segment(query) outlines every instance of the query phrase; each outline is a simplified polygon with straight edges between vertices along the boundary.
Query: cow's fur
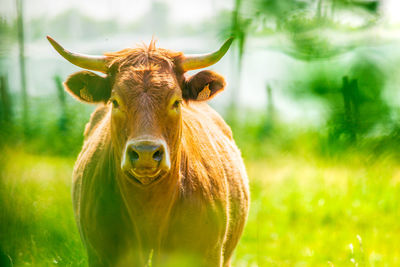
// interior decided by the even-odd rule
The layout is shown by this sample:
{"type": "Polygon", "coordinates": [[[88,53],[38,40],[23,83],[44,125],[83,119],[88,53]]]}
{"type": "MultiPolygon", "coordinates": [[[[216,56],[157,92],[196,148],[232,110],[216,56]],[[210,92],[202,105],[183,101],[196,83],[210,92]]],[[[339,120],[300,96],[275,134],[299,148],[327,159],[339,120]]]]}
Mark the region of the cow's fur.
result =
{"type": "Polygon", "coordinates": [[[242,233],[248,211],[249,195],[247,177],[240,153],[233,140],[231,130],[219,115],[203,101],[195,101],[205,87],[207,92],[201,94],[201,100],[211,97],[225,86],[223,78],[214,72],[204,71],[188,78],[178,66],[183,54],[157,48],[152,44],[148,47],[124,50],[120,52],[108,54],[110,71],[105,78],[86,71],[72,75],[65,84],[68,91],[80,100],[101,104],[93,113],[86,127],[84,145],[75,165],[73,176],[73,199],[75,213],[82,239],[87,249],[90,266],[145,266],[151,257],[152,266],[230,266],[230,259],[242,233]],[[155,182],[145,187],[136,184],[122,172],[120,167],[122,150],[127,140],[141,134],[151,134],[166,141],[171,159],[171,169],[155,182]],[[182,105],[170,116],[168,104],[173,97],[184,98],[182,105]],[[109,97],[118,97],[121,105],[117,111],[109,101],[109,97]]]}

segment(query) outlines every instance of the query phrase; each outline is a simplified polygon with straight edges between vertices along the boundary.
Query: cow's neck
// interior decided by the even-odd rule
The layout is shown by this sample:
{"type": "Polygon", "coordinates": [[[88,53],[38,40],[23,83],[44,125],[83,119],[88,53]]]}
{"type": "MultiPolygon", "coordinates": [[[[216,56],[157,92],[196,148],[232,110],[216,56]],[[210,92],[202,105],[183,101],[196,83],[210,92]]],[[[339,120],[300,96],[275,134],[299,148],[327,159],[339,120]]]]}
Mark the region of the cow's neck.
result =
{"type": "Polygon", "coordinates": [[[148,187],[139,187],[121,175],[119,181],[121,193],[131,220],[131,222],[142,246],[156,249],[161,244],[163,237],[161,234],[166,232],[165,230],[173,206],[176,201],[178,195],[179,171],[179,159],[176,159],[171,162],[171,168],[172,167],[167,176],[162,177],[160,181],[148,187]]]}

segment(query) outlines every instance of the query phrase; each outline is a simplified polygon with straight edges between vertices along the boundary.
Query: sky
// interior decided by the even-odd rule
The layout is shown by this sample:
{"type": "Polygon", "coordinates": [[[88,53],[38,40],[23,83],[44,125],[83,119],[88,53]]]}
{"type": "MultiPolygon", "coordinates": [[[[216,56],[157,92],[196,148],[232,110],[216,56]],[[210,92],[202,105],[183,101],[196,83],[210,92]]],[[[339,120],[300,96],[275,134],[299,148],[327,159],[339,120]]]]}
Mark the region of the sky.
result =
{"type": "MultiPolygon", "coordinates": [[[[25,4],[25,11],[28,18],[44,16],[55,16],[70,8],[79,8],[83,13],[96,18],[114,18],[123,22],[135,21],[135,19],[147,11],[155,0],[79,0],[23,0],[25,4]]],[[[195,23],[203,20],[215,14],[217,10],[226,9],[232,9],[234,0],[158,0],[156,1],[167,3],[170,9],[170,18],[172,23],[195,23]]],[[[400,23],[400,0],[382,0],[381,12],[383,12],[385,19],[392,23],[400,23]]],[[[0,0],[0,13],[2,17],[9,17],[15,14],[15,0],[0,0]]]]}
{"type": "MultiPolygon", "coordinates": [[[[55,16],[70,8],[79,8],[83,13],[95,18],[103,19],[104,18],[115,18],[123,22],[135,21],[135,18],[139,17],[149,9],[153,0],[139,0],[135,1],[129,0],[70,0],[66,1],[56,0],[24,0],[25,6],[25,14],[30,18],[44,16],[55,16]]],[[[233,1],[229,0],[203,0],[199,1],[193,0],[159,0],[157,1],[167,3],[170,9],[170,16],[171,22],[182,23],[188,22],[193,23],[200,21],[215,14],[216,10],[225,9],[231,9],[233,5],[233,1]]],[[[0,0],[0,15],[8,17],[15,12],[15,0],[0,0]]]]}
{"type": "Polygon", "coordinates": [[[388,20],[393,23],[400,23],[400,1],[398,0],[385,0],[383,4],[383,10],[388,20]]]}

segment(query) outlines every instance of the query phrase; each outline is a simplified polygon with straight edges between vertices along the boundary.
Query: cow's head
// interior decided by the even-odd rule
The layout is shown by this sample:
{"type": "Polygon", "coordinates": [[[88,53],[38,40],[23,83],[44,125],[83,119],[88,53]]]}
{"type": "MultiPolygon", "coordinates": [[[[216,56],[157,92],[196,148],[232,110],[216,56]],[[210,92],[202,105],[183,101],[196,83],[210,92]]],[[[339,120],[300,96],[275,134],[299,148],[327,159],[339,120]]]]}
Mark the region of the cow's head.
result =
{"type": "Polygon", "coordinates": [[[103,72],[106,76],[101,76],[89,71],[83,71],[72,74],[65,83],[66,90],[80,100],[89,103],[105,103],[111,107],[111,121],[112,143],[122,171],[128,179],[142,186],[151,184],[168,173],[177,159],[181,133],[181,103],[189,101],[204,101],[209,99],[224,88],[225,84],[223,77],[211,71],[202,71],[190,77],[185,76],[185,71],[203,68],[216,63],[227,51],[233,39],[228,39],[218,51],[202,55],[183,55],[182,53],[156,48],[153,40],[149,46],[123,50],[115,53],[108,53],[103,56],[88,56],[67,51],[48,36],[49,41],[58,52],[71,63],[86,69],[103,72]]]}

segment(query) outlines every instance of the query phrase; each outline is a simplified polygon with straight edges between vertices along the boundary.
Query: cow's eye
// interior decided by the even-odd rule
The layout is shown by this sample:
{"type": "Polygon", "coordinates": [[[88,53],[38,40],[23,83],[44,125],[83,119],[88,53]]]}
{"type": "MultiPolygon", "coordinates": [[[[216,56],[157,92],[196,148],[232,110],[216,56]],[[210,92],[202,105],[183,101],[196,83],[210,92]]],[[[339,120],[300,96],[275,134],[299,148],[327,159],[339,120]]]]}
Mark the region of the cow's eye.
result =
{"type": "Polygon", "coordinates": [[[118,108],[119,106],[119,104],[117,100],[115,99],[113,99],[112,102],[113,108],[118,108]]]}
{"type": "Polygon", "coordinates": [[[181,102],[181,100],[176,100],[173,104],[173,108],[178,108],[180,106],[181,102]]]}

